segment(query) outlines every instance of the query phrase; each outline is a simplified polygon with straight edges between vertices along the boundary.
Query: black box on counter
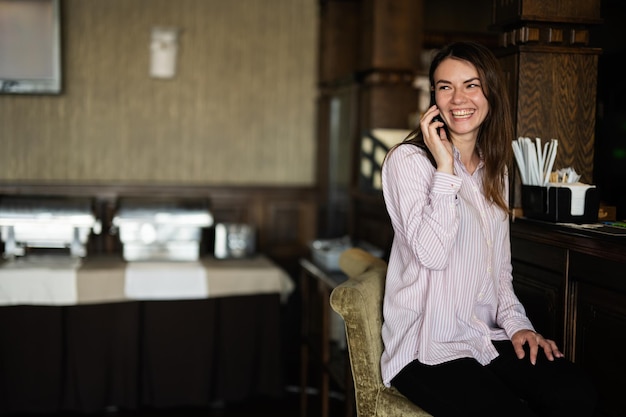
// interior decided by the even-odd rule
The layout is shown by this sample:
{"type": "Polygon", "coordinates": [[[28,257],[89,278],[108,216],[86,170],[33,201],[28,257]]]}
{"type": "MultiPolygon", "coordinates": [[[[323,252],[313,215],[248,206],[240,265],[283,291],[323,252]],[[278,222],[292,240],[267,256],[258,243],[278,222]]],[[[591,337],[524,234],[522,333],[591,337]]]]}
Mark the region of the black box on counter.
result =
{"type": "Polygon", "coordinates": [[[599,195],[596,187],[583,184],[553,184],[546,186],[522,185],[522,206],[525,218],[562,223],[594,223],[598,222],[599,200],[599,195]]]}

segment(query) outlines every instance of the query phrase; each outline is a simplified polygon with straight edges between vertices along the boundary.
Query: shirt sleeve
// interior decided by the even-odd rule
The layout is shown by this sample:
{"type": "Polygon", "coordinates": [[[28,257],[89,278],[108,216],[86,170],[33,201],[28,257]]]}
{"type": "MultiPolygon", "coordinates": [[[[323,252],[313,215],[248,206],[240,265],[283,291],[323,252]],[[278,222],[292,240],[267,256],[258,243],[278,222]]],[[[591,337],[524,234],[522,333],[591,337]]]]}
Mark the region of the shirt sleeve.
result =
{"type": "Polygon", "coordinates": [[[410,144],[402,144],[388,154],[382,169],[382,178],[383,194],[394,231],[394,239],[399,239],[403,246],[410,248],[410,252],[426,268],[437,270],[446,269],[451,248],[454,244],[459,224],[459,214],[457,206],[457,196],[462,180],[456,176],[436,171],[422,149],[410,144]]]}
{"type": "MultiPolygon", "coordinates": [[[[518,330],[529,329],[534,331],[534,327],[526,315],[525,309],[514,292],[512,270],[510,232],[510,223],[507,221],[503,223],[505,229],[502,235],[501,247],[503,248],[500,260],[500,266],[498,292],[498,305],[497,324],[504,329],[510,339],[518,330]]],[[[508,181],[505,181],[505,197],[508,197],[508,181]]]]}

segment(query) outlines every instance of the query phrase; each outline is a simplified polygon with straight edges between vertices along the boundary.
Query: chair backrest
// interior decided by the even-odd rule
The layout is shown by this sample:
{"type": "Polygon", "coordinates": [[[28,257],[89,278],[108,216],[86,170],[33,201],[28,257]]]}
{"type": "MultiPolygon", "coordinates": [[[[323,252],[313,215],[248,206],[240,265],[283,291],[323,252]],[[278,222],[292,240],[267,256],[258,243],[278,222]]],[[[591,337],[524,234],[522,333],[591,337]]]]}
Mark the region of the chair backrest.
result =
{"type": "Polygon", "coordinates": [[[345,323],[347,342],[354,384],[354,390],[357,414],[360,417],[433,417],[419,407],[409,401],[394,388],[386,388],[382,381],[380,363],[383,347],[381,332],[383,319],[382,314],[382,306],[387,266],[386,262],[359,248],[351,248],[341,254],[339,262],[341,269],[350,278],[336,287],[332,292],[330,298],[331,307],[342,317],[345,323]]]}

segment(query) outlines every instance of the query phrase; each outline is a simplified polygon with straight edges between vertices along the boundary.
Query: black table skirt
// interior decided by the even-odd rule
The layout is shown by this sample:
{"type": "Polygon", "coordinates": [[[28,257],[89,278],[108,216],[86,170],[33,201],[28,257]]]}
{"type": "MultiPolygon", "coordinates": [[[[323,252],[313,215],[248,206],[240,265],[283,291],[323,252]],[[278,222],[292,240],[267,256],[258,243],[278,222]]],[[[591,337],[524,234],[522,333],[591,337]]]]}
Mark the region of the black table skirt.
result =
{"type": "Polygon", "coordinates": [[[97,412],[109,407],[131,410],[142,408],[207,407],[216,402],[235,402],[258,397],[277,397],[283,394],[280,343],[280,302],[278,294],[259,295],[176,301],[140,301],[59,307],[47,306],[10,306],[0,308],[0,414],[71,412],[97,412]]]}

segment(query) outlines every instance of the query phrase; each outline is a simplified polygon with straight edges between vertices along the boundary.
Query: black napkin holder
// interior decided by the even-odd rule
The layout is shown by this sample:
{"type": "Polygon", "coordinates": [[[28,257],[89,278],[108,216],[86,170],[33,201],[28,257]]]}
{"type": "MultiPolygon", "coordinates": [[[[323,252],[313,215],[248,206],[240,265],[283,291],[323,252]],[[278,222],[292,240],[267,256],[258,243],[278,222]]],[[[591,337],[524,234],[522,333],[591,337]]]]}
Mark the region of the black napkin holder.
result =
{"type": "Polygon", "coordinates": [[[522,185],[522,207],[524,216],[530,219],[534,219],[552,222],[567,223],[594,223],[598,222],[599,200],[598,190],[594,187],[587,189],[585,194],[584,211],[582,215],[571,215],[572,193],[570,189],[566,187],[548,187],[529,185],[522,185]]]}

